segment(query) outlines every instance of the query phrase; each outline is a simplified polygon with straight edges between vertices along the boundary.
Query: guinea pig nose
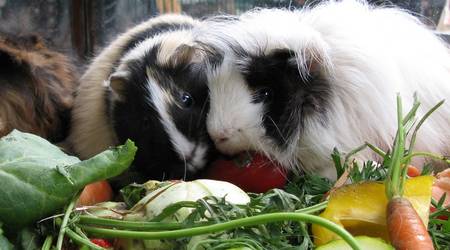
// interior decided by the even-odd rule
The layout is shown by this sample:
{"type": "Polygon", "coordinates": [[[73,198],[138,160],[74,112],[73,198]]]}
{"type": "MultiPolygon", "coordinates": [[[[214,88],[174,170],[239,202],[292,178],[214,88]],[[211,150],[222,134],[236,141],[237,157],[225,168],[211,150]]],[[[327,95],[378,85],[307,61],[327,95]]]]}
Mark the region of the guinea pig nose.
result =
{"type": "Polygon", "coordinates": [[[216,141],[219,143],[222,143],[227,141],[229,138],[227,137],[220,137],[219,139],[218,137],[216,141]]]}
{"type": "Polygon", "coordinates": [[[229,141],[229,135],[227,133],[223,132],[216,134],[213,138],[213,139],[215,143],[223,143],[227,141],[228,139],[229,141]]]}

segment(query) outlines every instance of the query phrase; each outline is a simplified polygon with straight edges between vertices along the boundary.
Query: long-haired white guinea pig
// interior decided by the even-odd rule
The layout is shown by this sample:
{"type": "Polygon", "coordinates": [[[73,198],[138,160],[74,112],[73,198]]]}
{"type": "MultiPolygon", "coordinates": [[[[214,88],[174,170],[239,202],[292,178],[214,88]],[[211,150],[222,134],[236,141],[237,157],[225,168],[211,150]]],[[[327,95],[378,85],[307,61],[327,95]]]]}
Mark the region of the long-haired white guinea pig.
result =
{"type": "MultiPolygon", "coordinates": [[[[330,156],[334,147],[346,153],[367,141],[388,150],[395,136],[397,126],[396,113],[396,92],[402,95],[405,110],[412,106],[414,91],[422,104],[418,113],[419,117],[439,101],[450,97],[450,54],[447,46],[412,15],[393,7],[374,7],[362,1],[339,1],[328,1],[311,8],[293,11],[274,9],[262,9],[245,13],[236,20],[218,21],[210,20],[205,36],[204,29],[198,39],[204,44],[223,56],[223,60],[209,67],[210,109],[207,118],[207,129],[217,148],[223,153],[234,154],[242,151],[253,150],[265,153],[288,168],[309,171],[319,171],[322,175],[332,177],[334,172],[330,156]]],[[[427,120],[419,132],[415,149],[448,155],[450,150],[450,103],[447,102],[427,120]]],[[[360,154],[361,161],[375,157],[369,149],[360,154]]]]}
{"type": "Polygon", "coordinates": [[[129,30],[121,35],[108,46],[94,59],[81,79],[81,84],[78,90],[73,111],[73,120],[70,141],[75,152],[82,158],[90,157],[114,145],[122,143],[127,139],[131,139],[136,143],[138,150],[134,163],[139,172],[152,179],[184,178],[186,174],[195,172],[204,166],[208,158],[210,140],[205,129],[205,119],[208,108],[208,92],[205,72],[202,68],[201,57],[193,48],[192,28],[201,23],[189,17],[181,15],[164,15],[149,20],[129,30]]]}

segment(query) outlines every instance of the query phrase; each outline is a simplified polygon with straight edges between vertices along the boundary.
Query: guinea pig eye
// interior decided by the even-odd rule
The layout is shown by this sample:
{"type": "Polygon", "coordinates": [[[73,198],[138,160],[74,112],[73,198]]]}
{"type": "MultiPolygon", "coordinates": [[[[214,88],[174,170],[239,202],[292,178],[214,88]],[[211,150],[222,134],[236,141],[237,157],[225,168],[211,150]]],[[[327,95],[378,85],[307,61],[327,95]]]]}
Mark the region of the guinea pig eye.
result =
{"type": "Polygon", "coordinates": [[[188,108],[192,106],[194,102],[193,98],[186,92],[181,95],[181,102],[183,106],[183,107],[188,108]]]}
{"type": "Polygon", "coordinates": [[[258,90],[257,90],[254,97],[254,102],[258,103],[261,102],[267,102],[271,100],[273,96],[273,92],[272,89],[268,88],[262,88],[258,90]]]}

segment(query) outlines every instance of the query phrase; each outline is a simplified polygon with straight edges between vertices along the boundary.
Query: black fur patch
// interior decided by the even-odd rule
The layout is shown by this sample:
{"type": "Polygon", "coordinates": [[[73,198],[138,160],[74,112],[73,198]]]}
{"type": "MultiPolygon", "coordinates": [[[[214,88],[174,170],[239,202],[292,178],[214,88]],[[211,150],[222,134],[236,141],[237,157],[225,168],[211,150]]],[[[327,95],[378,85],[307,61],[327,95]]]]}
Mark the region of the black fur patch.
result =
{"type": "Polygon", "coordinates": [[[135,35],[127,44],[123,49],[122,54],[123,55],[124,55],[129,51],[135,47],[136,45],[145,40],[156,36],[156,35],[172,31],[181,30],[185,30],[192,29],[193,25],[189,23],[159,23],[150,27],[146,30],[142,32],[135,35]]]}
{"type": "Polygon", "coordinates": [[[148,86],[147,69],[149,69],[153,83],[170,93],[176,103],[168,108],[168,112],[179,131],[195,144],[209,142],[205,126],[205,119],[208,106],[207,100],[208,93],[204,65],[200,63],[187,63],[174,66],[164,65],[159,65],[156,59],[161,46],[156,46],[139,59],[128,64],[130,74],[127,80],[123,102],[115,102],[111,113],[115,130],[121,143],[129,138],[134,140],[139,149],[136,156],[134,163],[147,177],[158,180],[172,178],[182,178],[185,173],[185,162],[174,149],[167,133],[160,120],[161,118],[158,112],[152,104],[148,86]],[[186,91],[194,99],[193,105],[189,108],[184,108],[181,102],[181,97],[186,91]]]}
{"type": "Polygon", "coordinates": [[[264,101],[265,109],[264,124],[268,136],[274,139],[280,147],[286,147],[290,137],[294,135],[295,131],[302,128],[305,120],[311,116],[324,116],[320,119],[326,122],[326,117],[325,112],[327,108],[330,95],[330,87],[327,81],[321,77],[320,72],[309,72],[307,79],[303,79],[300,74],[294,59],[294,54],[292,51],[279,49],[268,55],[247,56],[239,66],[250,88],[254,91],[255,97],[255,103],[262,100],[257,96],[261,90],[271,89],[270,99],[264,101]]]}

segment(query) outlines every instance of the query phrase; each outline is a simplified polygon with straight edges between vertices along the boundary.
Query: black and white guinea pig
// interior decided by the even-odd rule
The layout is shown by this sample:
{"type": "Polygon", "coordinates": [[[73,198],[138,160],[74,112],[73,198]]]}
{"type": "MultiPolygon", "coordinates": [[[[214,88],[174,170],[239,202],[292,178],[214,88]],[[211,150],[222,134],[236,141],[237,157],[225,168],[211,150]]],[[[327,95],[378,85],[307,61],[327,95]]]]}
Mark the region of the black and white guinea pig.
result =
{"type": "Polygon", "coordinates": [[[193,46],[192,28],[201,23],[184,15],[164,15],[149,20],[129,30],[120,36],[108,46],[94,59],[81,79],[81,84],[77,92],[73,114],[72,130],[69,138],[75,152],[82,158],[88,158],[104,150],[110,146],[123,143],[129,138],[136,143],[138,150],[133,165],[147,178],[159,180],[173,178],[181,178],[202,168],[207,161],[210,144],[205,125],[205,119],[208,108],[208,92],[205,72],[202,68],[201,55],[193,46]]]}
{"type": "MultiPolygon", "coordinates": [[[[288,168],[320,172],[323,176],[334,177],[330,154],[335,146],[342,152],[348,152],[368,141],[387,151],[395,136],[397,126],[396,113],[396,93],[402,94],[405,113],[412,105],[414,92],[416,92],[422,104],[418,113],[418,118],[442,99],[450,98],[450,55],[448,47],[414,17],[396,8],[377,8],[360,1],[326,1],[315,7],[294,11],[271,9],[251,11],[242,15],[237,21],[219,22],[209,21],[208,30],[200,33],[199,41],[223,56],[223,62],[209,66],[210,109],[207,118],[207,129],[217,148],[223,153],[230,154],[251,150],[263,152],[288,168]]],[[[427,121],[420,130],[416,143],[416,149],[449,155],[450,151],[450,104],[445,102],[427,121]]],[[[375,157],[369,149],[360,154],[361,161],[375,157]]]]}

